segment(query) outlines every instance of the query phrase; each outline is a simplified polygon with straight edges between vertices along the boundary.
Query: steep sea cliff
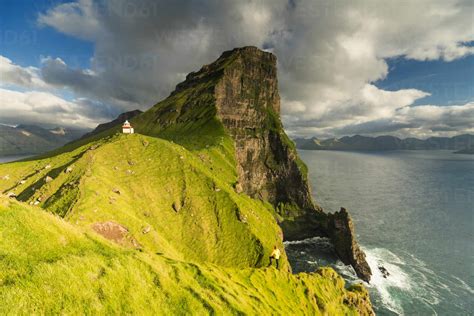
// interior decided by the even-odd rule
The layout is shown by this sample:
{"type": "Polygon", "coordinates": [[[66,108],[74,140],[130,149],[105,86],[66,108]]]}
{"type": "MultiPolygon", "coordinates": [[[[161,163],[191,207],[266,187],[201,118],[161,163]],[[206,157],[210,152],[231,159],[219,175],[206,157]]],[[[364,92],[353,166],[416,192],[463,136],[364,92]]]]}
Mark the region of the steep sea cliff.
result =
{"type": "Polygon", "coordinates": [[[373,314],[365,287],[358,285],[346,288],[343,279],[332,270],[323,268],[311,273],[292,274],[283,245],[284,240],[326,235],[333,241],[341,259],[354,267],[360,277],[368,280],[370,275],[364,254],[357,245],[352,223],[346,211],[330,216],[313,202],[307,180],[306,169],[284,131],[280,120],[275,56],[251,46],[223,53],[215,62],[188,76],[167,98],[131,120],[137,135],[120,135],[120,125],[108,125],[85,138],[45,155],[20,162],[0,165],[0,189],[6,197],[2,197],[1,228],[3,253],[0,296],[5,303],[0,308],[7,312],[20,301],[21,311],[59,312],[136,313],[142,311],[244,314],[267,313],[326,314],[373,314]],[[270,251],[276,244],[283,252],[280,271],[268,267],[270,251]]]}

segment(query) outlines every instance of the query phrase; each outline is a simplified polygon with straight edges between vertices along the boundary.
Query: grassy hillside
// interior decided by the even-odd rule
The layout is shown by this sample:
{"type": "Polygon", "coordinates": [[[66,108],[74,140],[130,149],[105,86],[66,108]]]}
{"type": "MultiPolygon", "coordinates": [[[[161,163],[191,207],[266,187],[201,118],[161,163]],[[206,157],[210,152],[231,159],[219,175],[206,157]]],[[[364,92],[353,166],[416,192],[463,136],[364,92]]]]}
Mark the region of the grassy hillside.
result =
{"type": "Polygon", "coordinates": [[[292,314],[333,315],[368,313],[368,297],[366,291],[359,286],[345,291],[343,280],[330,269],[322,269],[316,273],[293,275],[273,268],[251,269],[222,268],[212,264],[188,263],[148,251],[139,251],[115,245],[87,229],[78,227],[35,207],[28,206],[4,197],[0,198],[0,314],[16,313],[21,314],[91,314],[106,315],[123,313],[158,314],[274,314],[290,310],[292,314]]]}
{"type": "Polygon", "coordinates": [[[232,186],[236,177],[228,157],[223,157],[222,152],[232,144],[224,140],[215,148],[209,148],[193,153],[181,146],[165,140],[139,135],[119,135],[78,147],[74,151],[39,160],[0,165],[0,177],[9,178],[0,181],[0,190],[17,194],[19,200],[42,207],[80,226],[88,227],[97,222],[114,221],[126,226],[142,248],[181,260],[204,261],[226,266],[260,266],[266,264],[268,255],[273,245],[281,245],[280,231],[274,219],[271,207],[234,191],[232,186]]]}
{"type": "Polygon", "coordinates": [[[2,197],[0,215],[0,301],[0,314],[9,311],[52,313],[151,313],[158,311],[164,314],[207,313],[231,314],[280,313],[290,310],[296,314],[352,314],[370,312],[367,292],[361,287],[346,291],[343,280],[331,269],[323,269],[317,273],[292,275],[284,254],[281,271],[267,267],[270,250],[276,244],[283,250],[280,229],[275,220],[276,214],[271,206],[234,192],[236,173],[233,167],[233,143],[223,135],[218,143],[189,150],[171,141],[142,135],[127,135],[115,134],[65,152],[40,159],[0,165],[0,189],[4,194],[15,193],[22,203],[2,197]],[[115,222],[127,228],[125,242],[115,245],[98,235],[93,228],[96,223],[115,222]],[[41,211],[40,206],[52,214],[41,211]]]}
{"type": "MultiPolygon", "coordinates": [[[[0,314],[15,310],[21,313],[104,314],[128,313],[143,314],[318,314],[331,315],[372,313],[366,290],[361,285],[346,291],[343,280],[332,269],[323,269],[316,273],[293,275],[282,244],[283,234],[277,222],[282,219],[271,204],[250,197],[240,190],[235,140],[218,117],[215,105],[215,86],[223,71],[237,56],[232,54],[214,64],[211,74],[193,73],[168,98],[131,120],[137,134],[122,135],[118,125],[44,155],[24,161],[0,165],[0,191],[11,199],[1,198],[0,225],[0,300],[0,314]],[[267,268],[271,251],[275,245],[282,250],[281,269],[267,268]]],[[[272,112],[262,128],[281,134],[287,146],[293,146],[284,133],[277,114],[272,112]]],[[[274,163],[271,155],[258,163],[269,165],[274,163]]],[[[295,149],[291,147],[289,153],[296,156],[295,149]]]]}

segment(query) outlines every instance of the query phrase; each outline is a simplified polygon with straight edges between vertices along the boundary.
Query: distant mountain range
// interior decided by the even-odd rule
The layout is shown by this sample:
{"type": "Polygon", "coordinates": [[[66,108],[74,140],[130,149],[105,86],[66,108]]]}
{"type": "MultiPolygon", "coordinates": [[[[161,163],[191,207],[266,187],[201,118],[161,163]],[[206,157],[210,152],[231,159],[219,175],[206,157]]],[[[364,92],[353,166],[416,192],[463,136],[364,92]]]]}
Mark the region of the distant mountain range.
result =
{"type": "Polygon", "coordinates": [[[18,155],[37,154],[46,152],[52,150],[72,141],[77,139],[89,131],[86,129],[71,129],[59,127],[52,129],[47,129],[32,125],[20,125],[16,126],[0,125],[0,156],[18,155]]]}
{"type": "Polygon", "coordinates": [[[375,151],[398,150],[453,150],[462,153],[468,153],[473,152],[474,146],[474,135],[465,134],[452,137],[431,137],[425,140],[414,138],[401,139],[393,136],[386,136],[370,137],[358,135],[352,136],[347,136],[340,138],[323,139],[314,138],[295,138],[296,148],[308,150],[330,150],[353,151],[375,151]]]}

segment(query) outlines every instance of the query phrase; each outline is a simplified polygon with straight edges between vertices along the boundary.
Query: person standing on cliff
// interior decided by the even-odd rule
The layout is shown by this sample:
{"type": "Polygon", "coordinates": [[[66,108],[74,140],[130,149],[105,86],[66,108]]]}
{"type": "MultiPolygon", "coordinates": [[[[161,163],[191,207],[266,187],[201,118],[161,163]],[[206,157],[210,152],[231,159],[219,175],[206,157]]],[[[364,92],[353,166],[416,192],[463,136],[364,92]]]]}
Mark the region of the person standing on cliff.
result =
{"type": "Polygon", "coordinates": [[[274,246],[273,250],[270,256],[270,262],[269,266],[271,266],[273,262],[273,259],[275,259],[276,263],[276,268],[279,269],[279,261],[281,254],[281,253],[277,246],[274,246]]]}

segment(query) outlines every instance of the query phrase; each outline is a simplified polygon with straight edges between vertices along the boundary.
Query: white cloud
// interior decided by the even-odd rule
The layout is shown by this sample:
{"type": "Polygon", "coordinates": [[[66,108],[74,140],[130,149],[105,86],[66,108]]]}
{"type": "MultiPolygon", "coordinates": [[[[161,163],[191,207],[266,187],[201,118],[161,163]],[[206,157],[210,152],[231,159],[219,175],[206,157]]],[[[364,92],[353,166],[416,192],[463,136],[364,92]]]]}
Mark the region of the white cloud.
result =
{"type": "Polygon", "coordinates": [[[41,78],[39,69],[34,67],[22,67],[13,63],[10,59],[0,55],[0,86],[12,85],[25,87],[28,88],[36,87],[45,88],[48,86],[41,78]]]}
{"type": "MultiPolygon", "coordinates": [[[[53,27],[60,32],[91,42],[96,46],[91,69],[72,69],[61,60],[54,58],[45,59],[40,76],[50,85],[69,88],[77,94],[107,104],[113,104],[117,110],[145,109],[167,95],[186,74],[215,59],[222,51],[243,45],[254,45],[274,51],[279,61],[279,76],[285,125],[290,132],[297,134],[319,132],[328,134],[348,131],[354,126],[376,126],[383,131],[383,122],[389,122],[386,131],[396,131],[413,122],[399,123],[397,115],[428,93],[414,89],[385,91],[374,86],[373,82],[386,77],[389,71],[385,58],[402,56],[418,60],[430,60],[441,59],[449,61],[474,53],[474,48],[466,44],[474,40],[472,21],[473,5],[471,1],[443,0],[394,1],[358,0],[348,2],[303,0],[210,1],[108,0],[81,0],[58,5],[39,15],[39,25],[53,27]]],[[[25,80],[21,76],[10,81],[20,82],[25,80]]],[[[440,109],[426,108],[434,113],[440,109]]]]}
{"type": "Polygon", "coordinates": [[[392,114],[385,117],[378,117],[373,119],[360,121],[354,120],[343,121],[332,126],[322,126],[316,125],[306,122],[299,124],[297,136],[308,135],[317,135],[321,138],[345,135],[363,134],[370,135],[386,135],[387,133],[404,138],[409,137],[427,138],[433,136],[453,136],[462,133],[474,133],[474,103],[470,102],[462,105],[441,106],[431,105],[409,106],[402,107],[394,110],[392,114]]]}
{"type": "Polygon", "coordinates": [[[98,8],[92,0],[79,0],[77,3],[73,2],[60,4],[51,9],[45,14],[40,14],[38,18],[38,22],[40,26],[44,26],[48,25],[56,27],[61,32],[86,40],[93,40],[98,38],[101,31],[101,27],[97,10],[98,8]]]}
{"type": "Polygon", "coordinates": [[[471,131],[474,127],[474,101],[463,105],[442,106],[428,105],[401,108],[395,114],[394,119],[401,122],[405,122],[413,124],[417,124],[420,126],[434,126],[437,128],[444,126],[451,129],[461,127],[471,131]]]}
{"type": "Polygon", "coordinates": [[[97,121],[82,114],[88,110],[86,100],[78,100],[68,101],[51,93],[38,91],[21,92],[0,88],[0,99],[2,102],[0,114],[0,121],[4,123],[14,124],[27,123],[36,123],[41,122],[42,125],[59,126],[73,126],[82,128],[86,127],[90,128],[96,125],[97,121]]]}
{"type": "Polygon", "coordinates": [[[397,134],[403,137],[414,136],[421,138],[425,138],[433,136],[453,136],[461,133],[474,133],[474,106],[474,102],[470,102],[462,105],[443,106],[429,105],[416,106],[403,108],[397,111],[392,119],[393,122],[398,122],[407,126],[407,127],[399,130],[397,134]]]}
{"type": "Polygon", "coordinates": [[[93,92],[95,87],[99,84],[98,80],[90,80],[96,75],[89,70],[72,70],[60,59],[45,58],[41,61],[44,66],[40,69],[33,67],[23,67],[14,63],[9,59],[0,55],[0,123],[17,124],[26,122],[41,125],[53,125],[70,126],[91,127],[120,113],[121,109],[117,105],[123,104],[119,101],[115,102],[116,108],[99,101],[93,101],[86,97],[80,97],[72,101],[68,101],[58,95],[62,92],[66,92],[61,88],[78,86],[78,80],[82,80],[84,91],[77,90],[81,95],[97,97],[93,92]],[[57,71],[54,75],[55,80],[47,83],[44,78],[45,72],[47,76],[52,71],[57,71]],[[89,87],[90,91],[86,92],[89,87]]]}
{"type": "MultiPolygon", "coordinates": [[[[468,47],[465,43],[474,40],[474,31],[472,27],[472,4],[468,2],[454,1],[422,1],[354,1],[349,4],[299,1],[293,11],[286,15],[286,25],[292,25],[292,33],[287,35],[288,41],[275,42],[275,51],[280,55],[280,69],[282,94],[288,102],[297,101],[302,102],[308,110],[298,115],[285,115],[285,122],[289,131],[294,134],[308,134],[315,133],[329,136],[350,132],[349,127],[364,124],[373,121],[373,125],[379,124],[382,132],[381,122],[394,115],[394,111],[400,107],[404,107],[429,94],[415,89],[406,89],[392,92],[379,89],[370,83],[387,76],[388,72],[386,58],[402,56],[413,59],[422,60],[443,59],[447,61],[474,53],[473,47],[468,47]]],[[[386,128],[386,132],[393,132],[393,124],[386,128]]],[[[287,104],[282,103],[283,110],[287,104]]]]}

